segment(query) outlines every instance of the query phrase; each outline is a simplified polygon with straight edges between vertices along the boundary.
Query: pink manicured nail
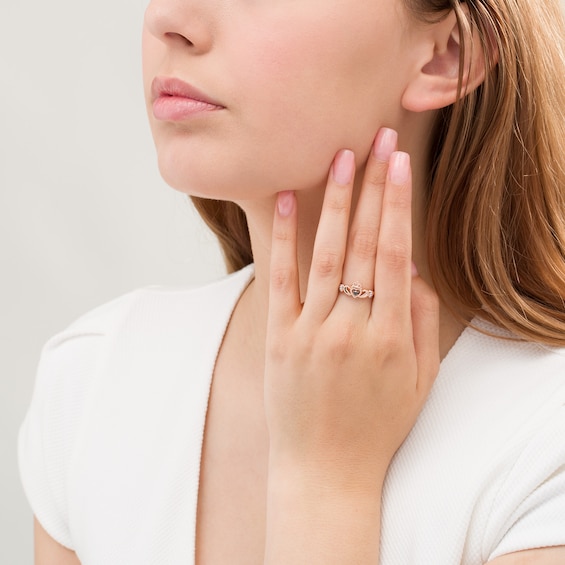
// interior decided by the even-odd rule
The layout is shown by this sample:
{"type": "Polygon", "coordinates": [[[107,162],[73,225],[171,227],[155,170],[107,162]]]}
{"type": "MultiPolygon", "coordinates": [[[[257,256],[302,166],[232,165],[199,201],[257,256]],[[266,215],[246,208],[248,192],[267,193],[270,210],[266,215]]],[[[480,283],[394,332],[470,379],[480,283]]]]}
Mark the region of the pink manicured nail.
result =
{"type": "Polygon", "coordinates": [[[285,217],[290,216],[294,208],[294,202],[295,200],[293,191],[283,191],[278,194],[277,203],[277,208],[280,216],[285,217]]]}
{"type": "Polygon", "coordinates": [[[335,159],[333,166],[333,175],[335,182],[341,185],[347,185],[352,181],[354,173],[355,164],[353,151],[349,150],[343,150],[338,153],[335,159]]]}
{"type": "Polygon", "coordinates": [[[401,152],[393,152],[390,159],[389,169],[388,172],[389,178],[393,184],[402,185],[408,181],[410,170],[410,157],[407,153],[401,152]]]}
{"type": "Polygon", "coordinates": [[[389,161],[391,154],[395,151],[397,143],[398,135],[396,131],[389,128],[381,128],[378,133],[373,146],[373,153],[377,160],[385,162],[389,161]]]}
{"type": "Polygon", "coordinates": [[[411,267],[412,276],[415,277],[419,275],[418,270],[414,262],[412,262],[411,267]]]}

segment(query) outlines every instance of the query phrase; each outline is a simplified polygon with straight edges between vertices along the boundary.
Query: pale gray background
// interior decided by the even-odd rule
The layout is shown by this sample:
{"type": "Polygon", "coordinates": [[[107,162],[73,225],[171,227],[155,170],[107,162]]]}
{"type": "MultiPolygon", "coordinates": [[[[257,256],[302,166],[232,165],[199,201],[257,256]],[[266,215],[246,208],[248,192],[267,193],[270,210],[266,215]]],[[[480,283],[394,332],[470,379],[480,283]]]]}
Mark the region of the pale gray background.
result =
{"type": "Polygon", "coordinates": [[[31,514],[19,485],[16,457],[16,433],[30,399],[40,349],[46,339],[91,308],[134,288],[150,284],[197,284],[217,277],[224,272],[218,248],[182,195],[165,186],[158,175],[142,97],[139,39],[145,0],[98,0],[86,3],[76,0],[29,0],[22,2],[1,1],[0,20],[0,565],[32,565],[31,514]]]}
{"type": "Polygon", "coordinates": [[[32,516],[19,484],[16,457],[16,434],[30,399],[40,349],[46,339],[91,308],[132,289],[149,284],[192,284],[218,277],[222,272],[222,261],[214,241],[197,220],[185,196],[167,187],[159,177],[142,95],[139,40],[145,1],[98,0],[90,2],[64,0],[13,2],[1,1],[0,19],[0,565],[32,565],[32,516]]]}

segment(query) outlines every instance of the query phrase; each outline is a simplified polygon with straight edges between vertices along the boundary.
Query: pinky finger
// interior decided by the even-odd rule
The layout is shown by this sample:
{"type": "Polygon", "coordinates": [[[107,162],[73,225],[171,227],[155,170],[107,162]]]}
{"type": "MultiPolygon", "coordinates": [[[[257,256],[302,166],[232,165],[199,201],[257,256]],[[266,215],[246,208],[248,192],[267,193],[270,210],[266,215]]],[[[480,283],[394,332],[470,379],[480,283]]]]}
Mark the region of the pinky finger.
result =
{"type": "Polygon", "coordinates": [[[291,191],[286,191],[278,194],[275,209],[272,237],[270,272],[269,311],[269,328],[274,331],[282,327],[288,327],[298,316],[301,308],[300,299],[297,253],[297,206],[295,194],[291,191]]]}
{"type": "Polygon", "coordinates": [[[428,394],[439,371],[440,356],[439,349],[439,301],[435,291],[423,280],[415,272],[412,279],[411,300],[411,311],[414,345],[418,368],[418,390],[422,395],[422,401],[428,394]]]}

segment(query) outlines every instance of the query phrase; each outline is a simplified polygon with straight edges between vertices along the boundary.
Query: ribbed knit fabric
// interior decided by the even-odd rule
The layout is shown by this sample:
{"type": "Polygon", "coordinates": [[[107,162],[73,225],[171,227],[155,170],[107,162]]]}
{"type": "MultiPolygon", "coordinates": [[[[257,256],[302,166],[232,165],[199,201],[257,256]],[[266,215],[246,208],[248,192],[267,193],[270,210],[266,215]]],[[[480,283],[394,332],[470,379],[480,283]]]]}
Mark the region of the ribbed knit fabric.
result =
{"type": "MultiPolygon", "coordinates": [[[[136,290],[90,312],[47,342],[42,352],[33,399],[19,436],[19,461],[23,485],[35,515],[49,534],[61,544],[75,550],[83,565],[193,565],[200,458],[213,366],[228,322],[236,302],[253,275],[252,266],[199,289],[154,287],[136,290]]],[[[432,391],[416,425],[392,462],[384,489],[380,565],[481,565],[502,554],[535,547],[565,544],[565,351],[490,337],[467,327],[444,361],[432,391]]],[[[486,323],[475,319],[477,327],[507,335],[486,323]]]]}

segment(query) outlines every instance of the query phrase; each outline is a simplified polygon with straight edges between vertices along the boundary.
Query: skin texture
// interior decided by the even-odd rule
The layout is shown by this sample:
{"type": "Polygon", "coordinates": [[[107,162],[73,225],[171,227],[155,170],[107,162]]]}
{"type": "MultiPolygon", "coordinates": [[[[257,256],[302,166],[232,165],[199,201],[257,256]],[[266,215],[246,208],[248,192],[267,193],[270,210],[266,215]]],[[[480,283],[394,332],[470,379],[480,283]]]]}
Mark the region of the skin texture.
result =
{"type": "Polygon", "coordinates": [[[296,203],[292,192],[279,195],[273,230],[272,262],[265,381],[265,407],[271,443],[269,475],[266,564],[301,563],[378,563],[379,555],[380,508],[381,488],[391,459],[413,425],[434,380],[439,366],[439,309],[436,295],[411,269],[411,180],[408,154],[396,152],[393,132],[381,130],[371,155],[349,239],[348,234],[354,167],[349,152],[338,154],[328,182],[307,287],[317,289],[301,304],[298,280],[296,203]],[[368,287],[378,289],[373,300],[356,300],[335,292],[342,280],[347,280],[354,272],[368,287]],[[375,156],[386,154],[385,161],[375,156]],[[365,235],[376,234],[370,241],[365,235]]]}
{"type": "MultiPolygon", "coordinates": [[[[342,0],[152,0],[147,10],[143,35],[144,81],[149,117],[162,175],[174,188],[194,195],[233,200],[247,212],[257,275],[238,305],[232,321],[247,320],[246,349],[235,350],[223,363],[238,366],[264,387],[265,419],[269,435],[266,538],[264,565],[312,563],[378,563],[381,488],[390,460],[412,427],[436,375],[439,362],[462,331],[429,286],[423,244],[423,194],[428,136],[436,108],[455,102],[459,36],[452,15],[427,27],[409,17],[401,2],[342,0]],[[175,123],[156,120],[151,109],[151,83],[156,76],[173,76],[190,83],[225,106],[222,110],[175,123]],[[338,283],[354,279],[377,292],[374,300],[353,300],[337,293],[338,283]],[[396,131],[382,130],[372,151],[375,134],[384,125],[396,131]],[[413,260],[420,275],[412,273],[413,260]],[[355,375],[354,386],[346,378],[355,375]]],[[[36,564],[77,564],[76,559],[38,527],[36,531],[36,564]]],[[[492,561],[497,565],[530,563],[553,565],[561,550],[534,550],[492,561]]],[[[475,54],[467,85],[472,89],[482,78],[481,59],[475,54]]]]}
{"type": "Polygon", "coordinates": [[[402,91],[403,63],[412,53],[413,41],[399,4],[381,1],[365,4],[342,0],[312,0],[305,2],[278,0],[263,2],[172,2],[168,0],[154,0],[148,7],[143,38],[146,93],[155,74],[179,76],[226,106],[227,110],[182,124],[158,123],[148,109],[162,175],[174,187],[192,194],[237,200],[274,195],[281,190],[323,187],[329,165],[339,148],[350,147],[360,156],[367,155],[377,129],[385,122],[397,122],[402,110],[398,103],[402,91]],[[352,35],[356,43],[345,49],[352,35]],[[359,109],[364,112],[364,120],[359,120],[359,109]]]}

